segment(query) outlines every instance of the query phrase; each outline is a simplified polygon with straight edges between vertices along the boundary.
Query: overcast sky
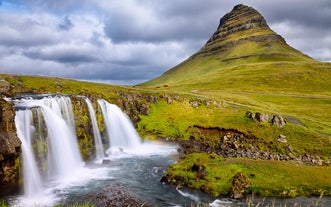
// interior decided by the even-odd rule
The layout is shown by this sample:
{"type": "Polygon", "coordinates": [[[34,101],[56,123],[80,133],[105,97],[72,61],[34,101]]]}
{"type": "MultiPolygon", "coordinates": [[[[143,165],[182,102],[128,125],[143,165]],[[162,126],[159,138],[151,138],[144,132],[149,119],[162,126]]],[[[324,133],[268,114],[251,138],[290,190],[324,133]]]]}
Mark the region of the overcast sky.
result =
{"type": "Polygon", "coordinates": [[[256,9],[265,17],[270,27],[279,34],[283,36],[290,45],[316,59],[323,61],[331,61],[331,0],[325,0],[231,0],[85,0],[0,0],[0,73],[53,76],[120,84],[134,84],[154,78],[184,60],[202,47],[216,29],[219,23],[219,19],[233,8],[236,4],[243,3],[256,9]]]}

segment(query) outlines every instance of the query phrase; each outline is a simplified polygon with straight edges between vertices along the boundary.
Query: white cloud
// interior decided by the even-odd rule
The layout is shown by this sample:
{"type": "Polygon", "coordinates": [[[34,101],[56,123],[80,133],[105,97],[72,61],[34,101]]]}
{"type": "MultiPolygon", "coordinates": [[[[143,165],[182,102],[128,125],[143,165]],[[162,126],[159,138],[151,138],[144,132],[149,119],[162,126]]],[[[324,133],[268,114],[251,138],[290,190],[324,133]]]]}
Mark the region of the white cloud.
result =
{"type": "MultiPolygon", "coordinates": [[[[242,1],[214,0],[182,0],[177,2],[157,0],[128,0],[124,1],[110,0],[59,0],[55,1],[33,0],[5,0],[0,7],[0,72],[51,75],[83,79],[114,80],[120,82],[134,80],[145,80],[156,77],[185,59],[203,46],[216,29],[220,18],[231,10],[233,6],[242,1]]],[[[319,60],[329,61],[331,56],[331,36],[330,31],[331,5],[329,0],[312,1],[308,0],[283,0],[267,2],[256,0],[248,0],[244,3],[259,10],[261,14],[265,16],[272,29],[283,36],[290,45],[319,60]]]]}

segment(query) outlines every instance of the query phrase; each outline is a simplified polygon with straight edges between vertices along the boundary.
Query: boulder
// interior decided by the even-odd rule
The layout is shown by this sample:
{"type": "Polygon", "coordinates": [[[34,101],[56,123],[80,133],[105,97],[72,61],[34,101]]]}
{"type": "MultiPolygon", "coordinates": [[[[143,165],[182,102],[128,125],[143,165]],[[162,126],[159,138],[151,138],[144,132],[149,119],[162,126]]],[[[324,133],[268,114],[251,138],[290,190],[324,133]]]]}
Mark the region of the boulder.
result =
{"type": "Polygon", "coordinates": [[[253,119],[255,118],[256,114],[254,113],[252,113],[248,111],[247,110],[246,115],[247,117],[253,119]]]}
{"type": "Polygon", "coordinates": [[[287,143],[287,140],[285,135],[280,134],[278,137],[277,141],[283,143],[287,143]]]}
{"type": "Polygon", "coordinates": [[[191,101],[189,102],[191,106],[195,108],[199,106],[198,102],[196,101],[191,101]]]}
{"type": "Polygon", "coordinates": [[[279,115],[275,115],[275,117],[274,115],[271,121],[273,122],[271,123],[279,127],[284,127],[286,123],[286,122],[283,117],[279,115]]]}
{"type": "Polygon", "coordinates": [[[270,118],[271,117],[267,114],[257,113],[256,112],[255,117],[259,122],[268,122],[270,118]]]}

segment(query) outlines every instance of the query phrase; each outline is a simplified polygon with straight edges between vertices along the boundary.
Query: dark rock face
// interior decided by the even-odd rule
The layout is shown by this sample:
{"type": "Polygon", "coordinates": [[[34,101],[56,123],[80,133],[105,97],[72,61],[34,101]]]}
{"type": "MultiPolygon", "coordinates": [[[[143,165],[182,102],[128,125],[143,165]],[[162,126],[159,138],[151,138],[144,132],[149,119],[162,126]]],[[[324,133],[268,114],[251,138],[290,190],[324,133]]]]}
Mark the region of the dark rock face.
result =
{"type": "MultiPolygon", "coordinates": [[[[274,41],[282,44],[286,44],[285,39],[271,30],[263,16],[256,10],[253,8],[241,4],[234,7],[232,11],[228,13],[220,19],[220,23],[216,31],[207,42],[203,48],[193,56],[201,55],[204,56],[210,54],[218,52],[223,52],[227,51],[236,46],[244,43],[248,41],[259,43],[267,43],[265,47],[271,47],[274,41]]],[[[232,59],[221,58],[221,61],[231,61],[232,59]]],[[[244,58],[242,57],[237,57],[234,59],[240,58],[244,58]]]]}
{"type": "Polygon", "coordinates": [[[21,149],[21,142],[17,136],[16,132],[15,119],[15,110],[12,103],[10,103],[0,98],[0,186],[10,191],[6,186],[10,185],[11,187],[19,182],[19,157],[21,149]]]}
{"type": "Polygon", "coordinates": [[[266,22],[264,18],[259,12],[252,8],[241,4],[234,7],[233,10],[221,18],[220,23],[216,31],[208,42],[211,42],[220,38],[224,38],[233,33],[241,31],[256,29],[256,28],[261,29],[270,29],[266,22]]]}

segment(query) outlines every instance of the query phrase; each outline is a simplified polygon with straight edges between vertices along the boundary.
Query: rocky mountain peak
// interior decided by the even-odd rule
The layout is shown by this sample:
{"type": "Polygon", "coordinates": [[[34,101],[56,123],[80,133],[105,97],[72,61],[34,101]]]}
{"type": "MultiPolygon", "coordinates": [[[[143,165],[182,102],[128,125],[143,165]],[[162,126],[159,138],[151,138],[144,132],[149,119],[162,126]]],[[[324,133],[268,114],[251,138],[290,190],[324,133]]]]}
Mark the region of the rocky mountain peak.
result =
{"type": "Polygon", "coordinates": [[[213,35],[209,40],[208,42],[214,41],[219,39],[221,38],[225,38],[231,34],[243,31],[261,29],[270,30],[269,26],[264,18],[258,11],[251,7],[243,5],[244,4],[239,4],[234,7],[232,11],[223,16],[220,20],[220,23],[216,31],[213,35]]]}
{"type": "Polygon", "coordinates": [[[262,42],[267,43],[277,42],[281,44],[286,44],[285,40],[279,35],[270,29],[265,19],[258,11],[251,7],[241,4],[234,7],[231,11],[223,16],[220,20],[219,26],[216,31],[207,42],[206,44],[196,55],[202,55],[218,52],[226,51],[236,46],[250,41],[258,43],[262,42]]]}

